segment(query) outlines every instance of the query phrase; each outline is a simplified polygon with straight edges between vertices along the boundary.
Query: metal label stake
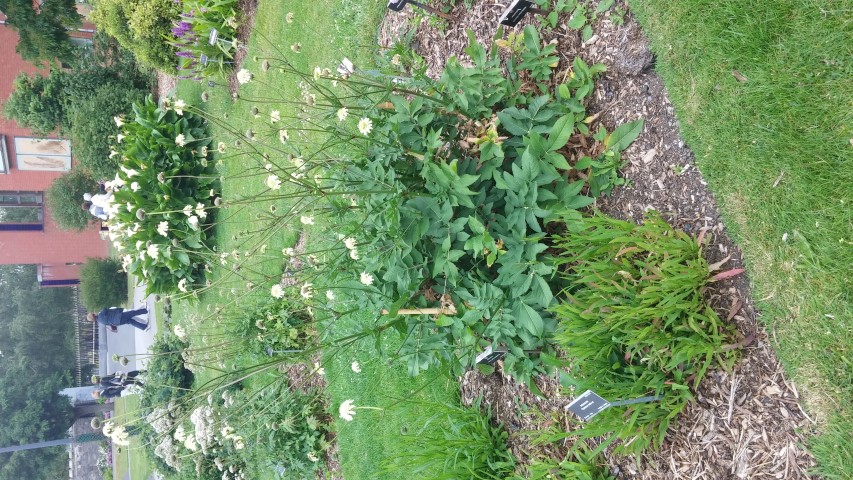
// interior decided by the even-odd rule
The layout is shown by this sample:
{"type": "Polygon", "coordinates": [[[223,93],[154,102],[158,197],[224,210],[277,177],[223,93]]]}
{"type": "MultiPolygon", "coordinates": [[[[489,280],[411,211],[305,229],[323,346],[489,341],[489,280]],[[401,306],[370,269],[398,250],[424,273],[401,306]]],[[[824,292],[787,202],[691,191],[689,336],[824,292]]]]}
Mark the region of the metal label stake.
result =
{"type": "Polygon", "coordinates": [[[516,26],[528,12],[545,16],[552,12],[535,7],[533,2],[529,0],[514,0],[501,15],[499,19],[500,24],[512,27],[516,26]]]}
{"type": "Polygon", "coordinates": [[[587,390],[568,405],[567,409],[578,416],[585,421],[589,421],[597,415],[609,407],[651,402],[662,399],[663,395],[641,397],[641,398],[632,399],[610,402],[595,393],[591,390],[587,390]]]}
{"type": "Polygon", "coordinates": [[[453,17],[439,10],[414,0],[389,0],[387,7],[393,11],[402,11],[406,4],[410,4],[423,10],[448,20],[452,20],[453,17]]]}

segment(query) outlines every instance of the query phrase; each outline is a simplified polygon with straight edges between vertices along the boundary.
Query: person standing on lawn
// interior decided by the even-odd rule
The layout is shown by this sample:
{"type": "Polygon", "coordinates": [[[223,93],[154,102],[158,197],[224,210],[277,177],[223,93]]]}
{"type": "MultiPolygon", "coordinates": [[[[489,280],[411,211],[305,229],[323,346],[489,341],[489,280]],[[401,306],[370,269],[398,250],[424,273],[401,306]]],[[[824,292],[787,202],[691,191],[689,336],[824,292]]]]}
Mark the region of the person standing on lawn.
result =
{"type": "Polygon", "coordinates": [[[96,314],[91,312],[86,316],[92,322],[96,321],[102,324],[113,327],[117,327],[122,325],[129,324],[141,330],[148,330],[149,326],[148,322],[144,323],[134,318],[135,316],[140,315],[147,314],[148,310],[144,307],[136,310],[126,310],[116,307],[111,308],[107,308],[96,314]]]}

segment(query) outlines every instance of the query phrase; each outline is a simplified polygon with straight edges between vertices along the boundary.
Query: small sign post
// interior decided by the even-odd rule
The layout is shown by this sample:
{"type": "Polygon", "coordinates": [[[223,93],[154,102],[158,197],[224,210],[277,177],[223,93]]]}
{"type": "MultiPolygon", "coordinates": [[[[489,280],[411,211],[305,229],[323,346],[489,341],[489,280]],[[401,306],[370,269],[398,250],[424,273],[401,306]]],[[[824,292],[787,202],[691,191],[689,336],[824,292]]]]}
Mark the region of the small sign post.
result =
{"type": "Polygon", "coordinates": [[[397,12],[402,11],[406,4],[410,4],[423,10],[448,20],[452,20],[453,17],[439,10],[414,0],[389,0],[387,7],[393,11],[397,12]]]}
{"type": "Polygon", "coordinates": [[[610,402],[595,393],[591,390],[587,390],[568,405],[567,409],[578,416],[585,421],[589,421],[598,414],[609,407],[641,403],[645,403],[659,400],[664,397],[662,395],[642,397],[640,398],[610,402]]]}
{"type": "Polygon", "coordinates": [[[499,19],[499,24],[514,27],[523,19],[523,17],[529,12],[545,16],[551,12],[535,7],[533,2],[529,0],[514,0],[501,15],[499,19]]]}
{"type": "Polygon", "coordinates": [[[499,360],[504,358],[507,352],[506,347],[496,347],[494,350],[491,346],[487,346],[485,350],[476,357],[476,364],[493,365],[499,360]]]}

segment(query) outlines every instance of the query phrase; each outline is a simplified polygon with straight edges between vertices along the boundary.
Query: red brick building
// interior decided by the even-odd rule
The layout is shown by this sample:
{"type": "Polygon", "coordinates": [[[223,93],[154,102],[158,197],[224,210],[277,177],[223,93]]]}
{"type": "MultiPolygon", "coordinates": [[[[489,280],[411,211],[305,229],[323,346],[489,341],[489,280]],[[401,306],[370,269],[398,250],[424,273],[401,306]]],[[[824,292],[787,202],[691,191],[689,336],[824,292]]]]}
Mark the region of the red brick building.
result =
{"type": "MultiPolygon", "coordinates": [[[[82,232],[61,231],[53,222],[44,204],[46,190],[56,178],[69,170],[73,164],[71,142],[58,138],[40,138],[0,114],[0,264],[37,264],[41,286],[60,286],[78,283],[80,265],[91,257],[105,257],[108,253],[108,243],[100,238],[98,228],[94,226],[82,232]]],[[[46,69],[41,69],[22,59],[15,51],[18,40],[16,32],[2,22],[6,17],[0,13],[0,103],[4,102],[12,92],[14,79],[20,73],[46,73],[46,69]]],[[[87,22],[81,29],[70,33],[81,42],[91,38],[93,26],[87,22]]]]}

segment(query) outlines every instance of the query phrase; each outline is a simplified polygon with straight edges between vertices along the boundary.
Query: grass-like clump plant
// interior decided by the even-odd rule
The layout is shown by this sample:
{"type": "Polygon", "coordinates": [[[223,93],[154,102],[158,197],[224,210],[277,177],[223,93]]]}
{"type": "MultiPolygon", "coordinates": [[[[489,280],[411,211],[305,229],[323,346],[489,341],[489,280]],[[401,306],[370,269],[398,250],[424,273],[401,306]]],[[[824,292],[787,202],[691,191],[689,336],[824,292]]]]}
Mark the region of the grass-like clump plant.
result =
{"type": "Polygon", "coordinates": [[[481,397],[470,407],[447,404],[432,407],[436,413],[425,421],[421,430],[400,435],[401,453],[385,460],[383,472],[404,472],[412,478],[423,478],[426,473],[433,480],[457,480],[461,479],[494,480],[511,478],[516,462],[506,443],[508,435],[502,424],[494,425],[491,420],[491,409],[480,410],[481,397]],[[434,421],[443,421],[445,427],[439,431],[426,431],[427,427],[434,421]]]}
{"type": "Polygon", "coordinates": [[[590,438],[605,435],[609,441],[622,440],[615,448],[616,452],[638,453],[651,445],[660,446],[670,425],[693,397],[692,392],[712,366],[731,366],[735,357],[734,349],[728,344],[734,329],[721,320],[705,300],[704,291],[709,281],[709,265],[703,257],[701,243],[668,225],[658,214],[651,212],[642,226],[600,215],[569,222],[569,232],[555,240],[563,253],[556,262],[567,284],[560,304],[553,310],[560,323],[555,339],[568,355],[571,367],[568,379],[578,394],[590,388],[609,401],[656,395],[663,396],[659,401],[606,409],[583,428],[564,435],[590,438]]]}

